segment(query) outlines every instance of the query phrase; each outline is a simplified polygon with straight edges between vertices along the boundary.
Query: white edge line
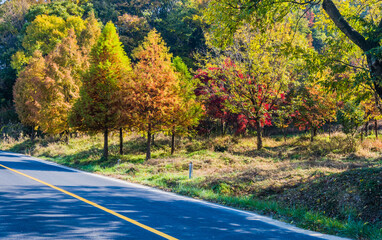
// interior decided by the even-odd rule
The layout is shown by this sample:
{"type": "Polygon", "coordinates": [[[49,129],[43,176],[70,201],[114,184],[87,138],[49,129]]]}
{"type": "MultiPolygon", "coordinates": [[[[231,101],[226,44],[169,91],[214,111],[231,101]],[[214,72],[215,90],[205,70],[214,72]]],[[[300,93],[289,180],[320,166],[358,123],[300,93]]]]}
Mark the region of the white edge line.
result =
{"type": "Polygon", "coordinates": [[[94,173],[87,172],[69,167],[61,165],[57,163],[50,161],[41,159],[34,157],[21,154],[17,153],[9,152],[0,150],[2,152],[10,154],[17,155],[24,158],[26,157],[29,159],[44,163],[45,164],[58,167],[76,172],[85,174],[112,181],[142,189],[150,190],[150,191],[168,195],[181,199],[189,201],[198,203],[204,205],[226,210],[233,212],[239,213],[248,217],[252,217],[254,221],[255,220],[261,221],[271,225],[292,231],[298,233],[305,234],[309,236],[329,240],[352,240],[348,238],[339,237],[321,233],[303,229],[297,227],[288,223],[282,222],[278,220],[273,219],[270,217],[264,216],[251,212],[241,210],[230,207],[224,206],[220,204],[208,202],[207,201],[184,196],[173,192],[169,192],[155,188],[114,178],[94,173]]]}

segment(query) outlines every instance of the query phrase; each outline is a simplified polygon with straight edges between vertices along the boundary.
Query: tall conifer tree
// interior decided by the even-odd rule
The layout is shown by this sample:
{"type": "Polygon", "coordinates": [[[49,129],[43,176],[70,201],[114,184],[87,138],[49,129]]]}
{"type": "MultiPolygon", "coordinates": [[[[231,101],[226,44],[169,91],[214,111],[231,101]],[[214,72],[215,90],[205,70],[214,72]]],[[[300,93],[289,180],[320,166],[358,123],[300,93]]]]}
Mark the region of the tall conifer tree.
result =
{"type": "Polygon", "coordinates": [[[38,121],[39,125],[43,131],[51,134],[66,133],[67,138],[69,131],[68,116],[73,105],[79,96],[79,91],[81,84],[81,76],[83,70],[86,70],[86,62],[77,44],[76,36],[74,30],[70,30],[68,36],[62,40],[50,54],[46,58],[46,76],[39,85],[38,98],[41,108],[38,121]]]}
{"type": "Polygon", "coordinates": [[[119,107],[120,89],[124,82],[129,81],[131,74],[131,64],[129,59],[123,49],[115,27],[112,22],[108,22],[104,28],[98,41],[92,49],[90,58],[90,69],[85,75],[80,93],[80,97],[74,107],[73,112],[70,118],[72,124],[82,130],[94,132],[98,132],[102,131],[104,134],[104,147],[103,158],[108,159],[108,135],[110,130],[118,127],[120,116],[119,107]]]}
{"type": "MultiPolygon", "coordinates": [[[[14,100],[15,106],[16,111],[20,120],[24,125],[32,127],[34,130],[38,125],[37,123],[39,119],[39,113],[41,106],[38,101],[38,87],[43,80],[46,76],[45,70],[46,62],[41,52],[37,50],[34,53],[29,65],[22,70],[19,75],[19,78],[17,79],[13,89],[14,100]]],[[[33,132],[32,137],[33,139],[33,132]]]]}
{"type": "Polygon", "coordinates": [[[147,133],[147,148],[146,159],[151,159],[151,138],[153,133],[164,130],[171,120],[174,107],[180,104],[181,99],[178,94],[179,83],[171,61],[172,56],[161,37],[154,29],[148,35],[145,40],[133,53],[134,57],[139,61],[136,65],[134,71],[134,80],[132,83],[132,90],[130,95],[127,99],[127,103],[131,105],[130,111],[134,114],[134,124],[139,131],[147,133]]]}

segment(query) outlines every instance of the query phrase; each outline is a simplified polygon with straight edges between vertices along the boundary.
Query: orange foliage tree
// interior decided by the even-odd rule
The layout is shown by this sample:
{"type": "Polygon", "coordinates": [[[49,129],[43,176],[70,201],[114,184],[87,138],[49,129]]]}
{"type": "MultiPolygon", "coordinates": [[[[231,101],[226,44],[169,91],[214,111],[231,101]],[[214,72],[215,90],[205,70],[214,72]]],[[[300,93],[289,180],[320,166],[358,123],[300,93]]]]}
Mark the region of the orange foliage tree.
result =
{"type": "Polygon", "coordinates": [[[138,131],[147,133],[147,148],[146,159],[151,159],[151,138],[152,134],[163,130],[170,124],[175,107],[180,105],[181,99],[178,93],[179,89],[178,79],[171,62],[172,56],[161,37],[156,30],[152,30],[148,35],[140,46],[134,50],[133,55],[138,61],[134,69],[134,80],[131,85],[131,93],[126,97],[125,101],[130,107],[126,108],[131,112],[134,126],[138,131]]]}
{"type": "Polygon", "coordinates": [[[79,91],[81,84],[82,71],[86,69],[86,63],[79,49],[74,31],[70,29],[68,36],[62,40],[62,42],[56,46],[52,53],[46,57],[46,77],[39,82],[38,87],[38,100],[41,106],[38,122],[40,128],[45,132],[52,134],[56,134],[65,132],[67,137],[70,131],[69,127],[68,118],[69,113],[73,105],[79,96],[79,91]]]}
{"type": "Polygon", "coordinates": [[[19,117],[24,124],[38,128],[44,132],[50,134],[58,134],[66,133],[66,138],[68,141],[68,134],[70,130],[68,120],[68,116],[74,103],[79,96],[79,91],[81,84],[82,73],[88,68],[88,54],[92,45],[93,45],[100,34],[100,29],[99,24],[92,13],[84,22],[88,28],[77,34],[74,29],[68,30],[63,39],[54,43],[53,50],[44,56],[40,50],[36,50],[30,62],[20,72],[17,85],[14,89],[14,94],[16,106],[19,117]],[[81,36],[77,42],[77,35],[81,36]]]}
{"type": "MultiPolygon", "coordinates": [[[[39,113],[41,106],[38,101],[37,92],[38,94],[38,84],[46,77],[45,71],[45,67],[46,63],[40,51],[35,51],[31,60],[28,66],[21,71],[13,89],[13,93],[15,106],[16,111],[20,120],[23,124],[27,126],[31,126],[34,130],[37,126],[39,118],[39,113]]],[[[32,133],[32,139],[34,137],[32,133]]]]}

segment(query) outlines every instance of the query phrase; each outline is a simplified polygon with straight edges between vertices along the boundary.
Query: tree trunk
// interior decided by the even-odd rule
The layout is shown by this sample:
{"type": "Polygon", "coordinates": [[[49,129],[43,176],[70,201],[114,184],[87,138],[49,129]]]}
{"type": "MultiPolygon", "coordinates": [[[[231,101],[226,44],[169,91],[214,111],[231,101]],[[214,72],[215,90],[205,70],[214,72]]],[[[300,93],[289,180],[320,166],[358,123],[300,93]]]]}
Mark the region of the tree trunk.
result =
{"type": "Polygon", "coordinates": [[[108,128],[105,128],[104,131],[104,143],[103,158],[104,160],[108,160],[108,128]]]}
{"type": "Polygon", "coordinates": [[[172,131],[171,142],[171,155],[173,155],[175,150],[175,131],[172,131]]]}
{"type": "Polygon", "coordinates": [[[313,130],[314,137],[318,136],[317,135],[318,130],[317,127],[314,127],[313,130]]]}
{"type": "Polygon", "coordinates": [[[365,124],[365,128],[364,129],[365,133],[365,137],[369,136],[368,135],[369,122],[367,121],[365,124]]]}
{"type": "Polygon", "coordinates": [[[151,145],[155,145],[155,134],[152,134],[151,145]]]}
{"type": "Polygon", "coordinates": [[[151,158],[151,142],[152,138],[151,129],[151,124],[148,124],[147,139],[147,145],[146,160],[152,159],[151,158]]]}
{"type": "Polygon", "coordinates": [[[310,141],[313,142],[314,140],[314,135],[315,137],[314,132],[314,128],[311,128],[311,136],[310,141]]]}
{"type": "Polygon", "coordinates": [[[332,0],[323,0],[322,6],[323,8],[334,23],[347,37],[365,52],[366,52],[375,47],[375,43],[369,41],[352,27],[341,14],[336,6],[333,2],[332,0]]]}
{"type": "Polygon", "coordinates": [[[329,139],[331,136],[331,124],[330,122],[328,127],[330,128],[328,128],[329,132],[328,130],[329,134],[329,139]]]}
{"type": "Polygon", "coordinates": [[[65,134],[65,142],[68,146],[69,143],[69,139],[70,135],[69,131],[66,131],[65,134]]]}
{"type": "Polygon", "coordinates": [[[35,132],[34,127],[32,127],[31,132],[31,141],[33,142],[35,139],[35,132]]]}
{"type": "Polygon", "coordinates": [[[375,134],[377,140],[378,138],[378,122],[375,118],[375,134]]]}
{"type": "Polygon", "coordinates": [[[123,130],[121,127],[119,130],[120,136],[118,137],[120,137],[119,141],[120,139],[120,143],[119,146],[120,144],[119,154],[122,155],[123,155],[123,130]]]}
{"type": "Polygon", "coordinates": [[[363,132],[361,128],[361,142],[363,142],[363,132]]]}
{"type": "Polygon", "coordinates": [[[259,121],[257,121],[257,150],[261,150],[263,145],[262,142],[262,129],[259,121]]]}
{"type": "Polygon", "coordinates": [[[225,135],[224,126],[224,120],[221,120],[221,133],[223,137],[225,135]]]}
{"type": "MultiPolygon", "coordinates": [[[[380,45],[378,41],[375,40],[379,38],[371,38],[367,39],[354,29],[346,20],[341,14],[336,6],[332,0],[323,0],[322,6],[323,8],[334,23],[346,36],[366,53],[368,65],[370,72],[374,79],[372,83],[376,93],[382,98],[382,85],[380,84],[382,76],[382,60],[380,57],[376,57],[374,54],[370,53],[370,50],[380,47],[380,45]]],[[[376,32],[381,31],[382,27],[382,21],[380,21],[376,30],[376,32]]]]}
{"type": "Polygon", "coordinates": [[[287,129],[283,128],[283,135],[284,141],[285,143],[287,139],[286,136],[286,130],[287,129]]]}

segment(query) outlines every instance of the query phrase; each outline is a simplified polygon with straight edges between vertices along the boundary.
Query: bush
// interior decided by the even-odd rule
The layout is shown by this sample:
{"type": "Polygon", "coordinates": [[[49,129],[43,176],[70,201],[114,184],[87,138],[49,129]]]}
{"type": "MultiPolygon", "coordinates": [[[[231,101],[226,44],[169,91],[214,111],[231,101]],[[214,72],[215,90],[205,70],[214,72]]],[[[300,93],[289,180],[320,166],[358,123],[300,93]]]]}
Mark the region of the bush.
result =
{"type": "Polygon", "coordinates": [[[238,143],[237,139],[236,139],[232,137],[226,136],[228,137],[216,138],[212,143],[212,145],[215,152],[224,152],[228,150],[233,146],[233,145],[238,143]]]}
{"type": "Polygon", "coordinates": [[[1,129],[1,137],[7,139],[11,138],[15,139],[18,139],[24,135],[25,127],[20,123],[11,123],[4,125],[1,129]]]}
{"type": "Polygon", "coordinates": [[[328,154],[329,153],[337,153],[342,154],[353,153],[357,151],[357,144],[356,139],[349,135],[347,136],[338,134],[333,136],[329,139],[325,138],[319,138],[314,141],[307,146],[307,150],[316,156],[324,156],[328,154]]]}
{"type": "Polygon", "coordinates": [[[208,149],[208,144],[205,143],[207,142],[201,141],[191,141],[191,142],[185,145],[186,150],[189,154],[190,153],[194,152],[208,149]]]}

